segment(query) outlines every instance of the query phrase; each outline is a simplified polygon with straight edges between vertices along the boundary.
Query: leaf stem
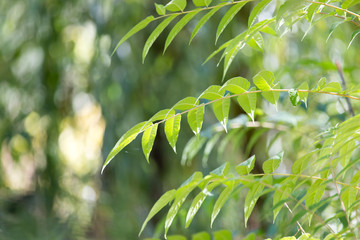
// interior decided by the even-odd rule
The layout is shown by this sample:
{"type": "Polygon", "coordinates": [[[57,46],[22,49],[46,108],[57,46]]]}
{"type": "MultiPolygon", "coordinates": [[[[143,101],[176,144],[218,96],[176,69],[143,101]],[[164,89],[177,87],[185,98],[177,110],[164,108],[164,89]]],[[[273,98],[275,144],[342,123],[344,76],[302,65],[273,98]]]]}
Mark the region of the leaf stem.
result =
{"type": "Polygon", "coordinates": [[[306,2],[310,3],[319,4],[317,5],[322,5],[332,8],[337,9],[341,11],[343,11],[358,18],[359,19],[360,19],[360,15],[357,14],[353,12],[346,9],[344,9],[340,7],[332,5],[327,3],[314,1],[306,0],[306,2]]]}

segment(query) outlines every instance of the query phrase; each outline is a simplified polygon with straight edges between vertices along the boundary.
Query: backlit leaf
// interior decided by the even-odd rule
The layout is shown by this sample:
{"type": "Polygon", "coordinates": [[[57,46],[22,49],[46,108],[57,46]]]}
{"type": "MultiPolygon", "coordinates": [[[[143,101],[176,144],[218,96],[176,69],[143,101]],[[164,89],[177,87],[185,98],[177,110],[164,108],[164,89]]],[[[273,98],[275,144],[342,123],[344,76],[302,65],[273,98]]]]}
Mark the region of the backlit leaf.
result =
{"type": "Polygon", "coordinates": [[[261,71],[261,72],[254,76],[253,80],[255,85],[259,88],[262,92],[263,97],[271,103],[275,105],[276,105],[280,95],[279,92],[273,91],[272,91],[276,85],[274,82],[275,78],[272,72],[268,71],[261,71]]]}
{"type": "MultiPolygon", "coordinates": [[[[249,116],[252,120],[253,122],[256,108],[257,97],[257,93],[247,93],[249,94],[245,94],[238,96],[237,100],[239,104],[242,108],[249,116]]],[[[249,89],[250,92],[256,90],[255,87],[251,87],[253,88],[249,89]]]]}
{"type": "Polygon", "coordinates": [[[199,13],[200,9],[198,10],[197,10],[187,14],[173,27],[168,36],[165,43],[164,52],[165,52],[168,47],[175,37],[186,24],[194,17],[199,13]]]}
{"type": "Polygon", "coordinates": [[[198,7],[208,6],[212,1],[213,0],[193,0],[194,5],[198,7]]]}
{"type": "Polygon", "coordinates": [[[213,223],[215,219],[219,213],[221,209],[230,196],[234,189],[235,185],[235,182],[236,181],[232,180],[225,183],[227,186],[222,192],[215,203],[211,216],[211,222],[210,226],[212,227],[213,223]]]}
{"type": "Polygon", "coordinates": [[[253,156],[249,158],[245,161],[241,163],[236,166],[236,172],[240,175],[246,175],[250,173],[254,167],[255,161],[255,155],[253,155],[253,156]]]}
{"type": "Polygon", "coordinates": [[[212,108],[214,113],[216,117],[222,125],[224,128],[226,132],[227,130],[227,126],[228,118],[230,107],[230,98],[226,98],[228,99],[223,99],[212,104],[212,108]]]}
{"type": "Polygon", "coordinates": [[[153,147],[154,141],[157,133],[158,125],[159,124],[153,124],[153,125],[146,129],[143,134],[142,141],[142,146],[143,152],[148,162],[149,162],[149,156],[151,151],[153,147]]]}
{"type": "Polygon", "coordinates": [[[248,1],[242,1],[231,7],[226,13],[221,20],[217,29],[216,38],[216,42],[226,27],[235,16],[247,2],[248,1]]]}
{"type": "Polygon", "coordinates": [[[159,24],[151,34],[147,40],[144,47],[142,55],[142,61],[144,62],[149,50],[155,41],[158,37],[163,31],[178,15],[176,14],[168,17],[159,24]]]}
{"type": "Polygon", "coordinates": [[[164,130],[165,128],[165,134],[170,145],[173,149],[175,153],[176,151],[176,144],[178,137],[180,129],[181,115],[178,114],[173,117],[167,120],[166,119],[164,130]]]}
{"type": "Polygon", "coordinates": [[[249,40],[247,42],[248,45],[252,48],[257,51],[263,52],[264,48],[264,41],[261,33],[260,32],[256,32],[253,37],[249,40]]]}
{"type": "Polygon", "coordinates": [[[191,35],[191,37],[189,43],[190,44],[203,25],[222,7],[224,7],[221,5],[214,8],[201,18],[200,20],[195,27],[191,35]]]}
{"type": "Polygon", "coordinates": [[[156,12],[160,15],[165,15],[166,13],[166,9],[164,5],[155,3],[156,12]]]}
{"type": "Polygon", "coordinates": [[[112,55],[113,55],[123,42],[124,42],[133,35],[137,33],[138,32],[143,29],[150,23],[155,20],[154,16],[149,16],[134,26],[119,42],[113,51],[112,55]]]}
{"type": "Polygon", "coordinates": [[[205,107],[203,106],[201,106],[188,112],[187,117],[188,123],[195,135],[198,135],[200,133],[202,126],[204,113],[205,111],[205,107]]]}
{"type": "Polygon", "coordinates": [[[259,14],[259,13],[263,11],[264,9],[272,0],[263,0],[257,4],[253,9],[251,12],[251,13],[248,20],[248,27],[250,27],[254,22],[256,18],[259,14]]]}
{"type": "Polygon", "coordinates": [[[164,207],[175,198],[176,190],[174,189],[172,190],[171,190],[162,195],[159,200],[155,203],[143,224],[140,231],[139,235],[140,237],[140,235],[144,229],[149,220],[164,207]]]}
{"type": "Polygon", "coordinates": [[[174,0],[170,1],[165,7],[166,7],[166,10],[173,12],[182,11],[184,10],[187,4],[187,1],[185,0],[174,0]]]}
{"type": "Polygon", "coordinates": [[[101,173],[103,173],[103,172],[105,168],[116,155],[125,147],[133,141],[142,130],[148,127],[153,123],[145,121],[136,125],[126,132],[118,141],[109,154],[104,164],[103,165],[101,173]]]}
{"type": "Polygon", "coordinates": [[[265,174],[273,173],[280,165],[282,161],[284,153],[282,152],[272,157],[264,162],[262,167],[265,174]]]}
{"type": "Polygon", "coordinates": [[[250,83],[247,79],[240,77],[236,77],[229,80],[222,86],[220,90],[225,90],[230,92],[234,94],[238,94],[246,92],[249,88],[250,87],[250,83]]]}

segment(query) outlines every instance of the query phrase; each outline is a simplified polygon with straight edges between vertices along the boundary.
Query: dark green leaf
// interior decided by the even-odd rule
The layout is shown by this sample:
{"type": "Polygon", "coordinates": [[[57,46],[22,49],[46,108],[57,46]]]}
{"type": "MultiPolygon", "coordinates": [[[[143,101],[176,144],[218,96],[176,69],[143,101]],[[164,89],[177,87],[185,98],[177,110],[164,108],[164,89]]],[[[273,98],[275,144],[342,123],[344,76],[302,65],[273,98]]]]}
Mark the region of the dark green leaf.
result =
{"type": "Polygon", "coordinates": [[[297,91],[293,89],[291,89],[287,92],[289,93],[290,100],[293,106],[297,106],[299,105],[301,100],[297,91]]]}

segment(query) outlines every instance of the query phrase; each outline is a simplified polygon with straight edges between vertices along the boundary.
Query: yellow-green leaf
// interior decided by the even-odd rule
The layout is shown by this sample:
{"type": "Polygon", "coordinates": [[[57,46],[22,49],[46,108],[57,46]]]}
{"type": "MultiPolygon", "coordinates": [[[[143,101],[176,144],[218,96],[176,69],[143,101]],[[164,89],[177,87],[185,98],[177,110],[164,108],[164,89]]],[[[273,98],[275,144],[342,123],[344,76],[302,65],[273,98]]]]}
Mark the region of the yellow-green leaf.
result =
{"type": "Polygon", "coordinates": [[[178,114],[173,117],[166,120],[164,130],[165,128],[165,134],[170,145],[173,149],[175,153],[176,151],[176,144],[178,137],[180,129],[181,116],[182,115],[178,114]]]}
{"type": "Polygon", "coordinates": [[[159,124],[153,124],[153,125],[149,127],[144,131],[142,139],[142,146],[143,152],[148,162],[149,162],[149,156],[151,151],[153,147],[154,141],[157,133],[158,125],[159,124]]]}

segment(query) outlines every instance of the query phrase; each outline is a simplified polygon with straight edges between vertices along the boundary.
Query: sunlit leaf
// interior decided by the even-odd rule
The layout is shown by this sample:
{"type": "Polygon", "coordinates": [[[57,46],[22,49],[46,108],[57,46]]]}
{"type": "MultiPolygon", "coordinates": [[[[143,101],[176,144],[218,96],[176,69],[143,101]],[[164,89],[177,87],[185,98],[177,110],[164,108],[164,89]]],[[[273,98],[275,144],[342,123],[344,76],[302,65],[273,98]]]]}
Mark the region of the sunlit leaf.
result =
{"type": "Polygon", "coordinates": [[[251,12],[251,13],[248,20],[248,27],[250,27],[254,22],[256,18],[272,0],[263,0],[257,4],[253,9],[251,12]]]}
{"type": "Polygon", "coordinates": [[[272,157],[264,162],[262,167],[265,174],[273,173],[280,165],[282,161],[284,153],[282,152],[272,157]]]}
{"type": "Polygon", "coordinates": [[[221,5],[214,8],[201,18],[200,20],[195,27],[191,35],[191,37],[189,43],[190,44],[203,25],[222,7],[221,5]]]}
{"type": "MultiPolygon", "coordinates": [[[[237,100],[239,104],[242,108],[249,116],[252,120],[253,122],[256,108],[257,98],[257,94],[255,93],[247,93],[249,94],[245,94],[238,96],[237,100]]],[[[249,89],[250,92],[254,91],[257,89],[255,87],[251,87],[253,88],[249,89]]]]}
{"type": "Polygon", "coordinates": [[[224,128],[226,132],[227,130],[227,126],[228,118],[230,107],[230,98],[226,98],[228,99],[223,99],[212,104],[212,108],[214,113],[216,117],[224,128]]]}
{"type": "Polygon", "coordinates": [[[142,61],[144,62],[149,50],[155,41],[158,37],[163,31],[178,15],[176,14],[175,14],[168,17],[159,24],[151,34],[147,40],[144,47],[142,55],[142,61]]]}
{"type": "Polygon", "coordinates": [[[171,190],[162,195],[159,200],[155,203],[143,224],[140,231],[139,235],[140,237],[140,235],[144,229],[149,220],[156,214],[164,207],[175,198],[176,190],[174,189],[172,190],[171,190]]]}
{"type": "Polygon", "coordinates": [[[198,135],[200,133],[202,126],[203,122],[203,118],[205,110],[205,106],[201,106],[188,112],[187,117],[188,123],[191,129],[194,133],[196,135],[198,135]]]}
{"type": "Polygon", "coordinates": [[[166,7],[166,10],[173,12],[183,11],[185,8],[187,4],[187,1],[185,0],[174,0],[170,1],[165,7],[166,7]]]}
{"type": "Polygon", "coordinates": [[[188,22],[199,13],[200,10],[200,9],[187,14],[173,27],[168,36],[165,43],[164,52],[165,52],[168,47],[175,37],[188,22]]]}
{"type": "Polygon", "coordinates": [[[221,181],[217,181],[212,183],[211,183],[204,188],[194,199],[190,207],[186,217],[186,226],[184,227],[188,228],[190,225],[194,217],[198,211],[205,200],[207,196],[210,196],[213,189],[218,186],[223,182],[221,181]]]}
{"type": "Polygon", "coordinates": [[[331,82],[327,84],[320,89],[320,91],[327,92],[340,92],[341,90],[341,85],[337,82],[331,82]]]}
{"type": "Polygon", "coordinates": [[[186,98],[181,100],[175,104],[172,108],[172,109],[176,110],[185,111],[194,108],[197,104],[197,99],[193,97],[188,97],[186,98]]]}
{"type": "Polygon", "coordinates": [[[236,172],[240,175],[246,175],[250,173],[254,167],[255,163],[255,155],[253,155],[253,156],[249,158],[245,161],[241,163],[236,166],[236,172]]]}
{"type": "Polygon", "coordinates": [[[116,155],[125,147],[133,141],[142,130],[148,127],[153,124],[150,122],[145,121],[136,125],[126,132],[118,141],[109,154],[104,164],[103,165],[101,173],[103,172],[105,168],[116,155]]]}
{"type": "Polygon", "coordinates": [[[275,105],[276,105],[280,95],[279,92],[273,91],[272,91],[276,85],[274,82],[275,78],[272,72],[268,71],[261,71],[261,72],[254,76],[253,80],[255,85],[259,88],[262,92],[263,97],[271,103],[275,105]]]}
{"type": "Polygon", "coordinates": [[[360,0],[346,0],[342,3],[341,7],[344,9],[347,9],[355,5],[360,3],[360,0]]]}
{"type": "Polygon", "coordinates": [[[238,94],[246,92],[249,88],[250,87],[250,83],[247,79],[240,77],[236,77],[229,80],[222,86],[220,90],[225,90],[230,92],[234,94],[238,94]]]}
{"type": "Polygon", "coordinates": [[[247,2],[248,1],[242,1],[231,7],[226,13],[221,20],[217,29],[216,38],[216,42],[226,27],[235,16],[247,2]]]}
{"type": "Polygon", "coordinates": [[[230,166],[228,162],[227,162],[223,164],[219,167],[214,170],[210,173],[211,175],[222,176],[226,175],[229,172],[230,166]]]}
{"type": "Polygon", "coordinates": [[[134,26],[119,42],[113,51],[112,55],[113,55],[123,42],[124,42],[133,35],[137,33],[138,32],[143,29],[150,23],[155,20],[154,16],[149,16],[134,26]]]}
{"type": "Polygon", "coordinates": [[[146,129],[143,134],[142,141],[142,146],[143,152],[148,162],[149,162],[149,156],[151,151],[153,147],[154,141],[157,133],[158,125],[159,124],[153,124],[153,125],[146,129]]]}
{"type": "Polygon", "coordinates": [[[178,137],[180,129],[181,115],[178,114],[173,117],[167,120],[166,119],[164,130],[165,128],[165,134],[168,141],[171,147],[173,148],[174,152],[176,152],[176,144],[178,137]]]}
{"type": "Polygon", "coordinates": [[[160,15],[165,15],[166,13],[166,9],[164,5],[155,3],[156,12],[160,15]]]}
{"type": "Polygon", "coordinates": [[[202,174],[200,172],[196,172],[185,182],[182,185],[176,192],[174,201],[170,208],[165,221],[165,235],[164,233],[165,239],[167,234],[167,233],[171,225],[181,206],[186,199],[188,195],[192,192],[197,185],[198,185],[202,178],[202,174]]]}
{"type": "Polygon", "coordinates": [[[228,230],[219,230],[221,231],[217,231],[213,233],[214,239],[215,240],[232,240],[232,236],[230,231],[228,230]]]}
{"type": "Polygon", "coordinates": [[[215,219],[218,215],[221,209],[230,196],[234,189],[235,185],[235,181],[233,180],[226,182],[226,187],[222,192],[215,203],[211,216],[211,222],[210,226],[212,227],[213,223],[215,219]]]}
{"type": "Polygon", "coordinates": [[[260,32],[256,32],[253,37],[249,40],[247,42],[248,45],[252,48],[257,51],[263,52],[264,48],[264,41],[262,36],[260,32]]]}
{"type": "Polygon", "coordinates": [[[191,240],[211,240],[211,237],[209,233],[205,232],[201,232],[199,233],[193,234],[191,240]]]}
{"type": "Polygon", "coordinates": [[[200,7],[207,6],[213,1],[211,0],[192,0],[195,6],[200,7]]]}

